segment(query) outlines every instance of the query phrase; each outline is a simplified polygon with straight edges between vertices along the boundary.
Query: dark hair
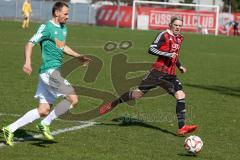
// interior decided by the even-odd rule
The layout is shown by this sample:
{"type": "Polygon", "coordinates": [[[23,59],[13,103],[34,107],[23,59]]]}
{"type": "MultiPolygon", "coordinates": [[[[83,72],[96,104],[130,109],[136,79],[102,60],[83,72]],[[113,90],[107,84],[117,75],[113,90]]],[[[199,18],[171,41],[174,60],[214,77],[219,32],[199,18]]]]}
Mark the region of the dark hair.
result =
{"type": "Polygon", "coordinates": [[[176,16],[172,16],[169,24],[170,25],[174,23],[174,21],[179,20],[183,22],[183,21],[182,17],[176,16]]]}
{"type": "Polygon", "coordinates": [[[60,11],[64,6],[68,8],[70,7],[64,2],[60,1],[58,2],[56,2],[52,8],[52,15],[55,16],[55,11],[59,10],[60,11]]]}

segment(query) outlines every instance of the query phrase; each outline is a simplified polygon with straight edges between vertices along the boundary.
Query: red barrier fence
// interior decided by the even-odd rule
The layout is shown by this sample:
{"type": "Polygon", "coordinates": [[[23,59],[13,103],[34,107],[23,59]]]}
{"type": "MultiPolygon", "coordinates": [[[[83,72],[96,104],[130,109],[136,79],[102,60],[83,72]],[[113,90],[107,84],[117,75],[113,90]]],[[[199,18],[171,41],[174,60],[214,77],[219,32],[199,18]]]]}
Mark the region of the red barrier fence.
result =
{"type": "MultiPolygon", "coordinates": [[[[176,15],[182,16],[184,21],[183,30],[184,31],[196,32],[200,29],[207,29],[211,33],[215,33],[216,23],[216,12],[203,11],[187,10],[171,9],[163,8],[141,7],[137,7],[137,15],[146,15],[148,23],[147,25],[148,29],[166,29],[170,20],[171,16],[176,15]]],[[[116,26],[118,17],[117,10],[117,6],[103,6],[97,11],[96,21],[97,25],[116,26]]],[[[125,27],[130,28],[132,19],[132,6],[120,6],[119,27],[125,27]]],[[[235,13],[231,16],[235,18],[233,19],[228,15],[224,17],[220,14],[219,18],[221,18],[224,20],[219,20],[219,33],[225,34],[227,29],[225,25],[230,21],[236,19],[239,23],[240,19],[240,13],[235,13]]],[[[138,24],[136,20],[135,26],[138,24]]],[[[231,27],[230,29],[231,33],[232,31],[231,27]]]]}

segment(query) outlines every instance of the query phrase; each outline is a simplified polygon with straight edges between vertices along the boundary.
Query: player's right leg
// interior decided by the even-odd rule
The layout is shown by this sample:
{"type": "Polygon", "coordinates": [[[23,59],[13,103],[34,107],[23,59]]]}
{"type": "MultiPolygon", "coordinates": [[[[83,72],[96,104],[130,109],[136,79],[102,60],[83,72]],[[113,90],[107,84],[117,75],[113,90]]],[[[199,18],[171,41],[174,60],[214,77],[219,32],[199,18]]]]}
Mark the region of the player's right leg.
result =
{"type": "MultiPolygon", "coordinates": [[[[2,128],[4,136],[5,139],[7,144],[12,146],[13,145],[13,141],[14,133],[17,129],[26,125],[33,122],[35,120],[41,118],[39,117],[44,117],[49,114],[50,109],[51,105],[55,101],[55,97],[54,97],[50,94],[46,88],[46,83],[45,85],[41,79],[40,79],[35,97],[36,98],[38,98],[40,102],[38,108],[33,109],[29,111],[15,122],[9,125],[2,128]]],[[[45,130],[47,130],[46,128],[45,126],[45,130]]],[[[48,133],[50,132],[45,132],[48,133]]]]}
{"type": "Polygon", "coordinates": [[[4,127],[3,126],[2,130],[4,137],[5,140],[7,145],[11,146],[15,145],[13,143],[14,133],[11,131],[10,131],[8,126],[4,127]]]}
{"type": "Polygon", "coordinates": [[[138,88],[132,91],[129,91],[120,96],[119,98],[109,103],[103,104],[105,105],[100,106],[99,110],[99,114],[102,115],[107,113],[110,111],[119,104],[122,103],[141,98],[143,95],[153,88],[157,87],[158,83],[158,80],[155,75],[156,74],[156,70],[153,69],[149,71],[138,87],[138,88]]]}
{"type": "Polygon", "coordinates": [[[43,114],[38,110],[40,109],[36,108],[34,109],[29,111],[24,115],[23,116],[13,123],[9,125],[2,128],[2,129],[6,143],[7,144],[11,146],[13,146],[13,141],[14,133],[17,129],[26,125],[33,122],[34,120],[39,119],[43,114]]]}
{"type": "Polygon", "coordinates": [[[26,23],[27,23],[26,19],[26,15],[24,13],[23,17],[22,28],[25,29],[26,27],[26,23]]]}
{"type": "Polygon", "coordinates": [[[23,29],[25,29],[25,23],[26,23],[25,19],[23,19],[22,26],[23,29]]]}
{"type": "Polygon", "coordinates": [[[141,98],[144,94],[144,92],[140,91],[142,90],[137,89],[136,90],[130,91],[127,92],[122,95],[117,99],[109,103],[103,104],[105,105],[100,106],[99,110],[99,114],[102,115],[108,113],[110,111],[119,104],[121,103],[128,102],[128,101],[137,99],[141,98]]]}

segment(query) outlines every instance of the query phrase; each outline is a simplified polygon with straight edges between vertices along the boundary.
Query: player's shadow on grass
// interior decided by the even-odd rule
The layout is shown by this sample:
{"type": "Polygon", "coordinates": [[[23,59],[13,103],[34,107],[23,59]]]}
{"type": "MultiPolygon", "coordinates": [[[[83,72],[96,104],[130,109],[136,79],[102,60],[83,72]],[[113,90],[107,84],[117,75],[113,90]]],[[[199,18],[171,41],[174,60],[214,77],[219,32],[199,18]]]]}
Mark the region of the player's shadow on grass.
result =
{"type": "Polygon", "coordinates": [[[102,123],[99,125],[112,125],[127,126],[139,126],[152,129],[158,130],[164,133],[173,135],[174,136],[178,136],[177,134],[162,128],[158,127],[145,123],[144,122],[144,121],[134,118],[123,116],[124,117],[119,117],[111,120],[114,122],[119,122],[118,124],[108,123],[102,123]]]}
{"type": "Polygon", "coordinates": [[[54,144],[59,143],[55,141],[40,139],[35,140],[39,142],[34,143],[30,143],[33,145],[39,147],[45,148],[49,147],[50,144],[54,144]]]}
{"type": "Polygon", "coordinates": [[[187,153],[182,154],[184,153],[179,153],[176,155],[184,157],[196,157],[197,159],[198,156],[199,155],[187,153]]]}
{"type": "Polygon", "coordinates": [[[238,87],[239,88],[234,88],[222,86],[217,85],[207,86],[203,85],[189,84],[185,84],[185,86],[187,86],[195,88],[203,89],[217,92],[221,94],[223,94],[232,96],[236,97],[240,97],[240,88],[238,87]]]}
{"type": "Polygon", "coordinates": [[[21,129],[17,130],[14,134],[14,138],[15,137],[17,141],[15,142],[24,142],[28,141],[29,142],[34,142],[30,144],[40,147],[48,147],[48,144],[52,144],[57,143],[56,141],[52,141],[46,140],[42,138],[36,138],[32,136],[34,135],[28,133],[40,134],[41,133],[34,131],[30,130],[25,130],[21,129]]]}
{"type": "MultiPolygon", "coordinates": [[[[0,139],[3,139],[4,137],[1,129],[0,131],[0,139]]],[[[0,140],[0,143],[4,143],[4,141],[2,140],[0,140]]]]}

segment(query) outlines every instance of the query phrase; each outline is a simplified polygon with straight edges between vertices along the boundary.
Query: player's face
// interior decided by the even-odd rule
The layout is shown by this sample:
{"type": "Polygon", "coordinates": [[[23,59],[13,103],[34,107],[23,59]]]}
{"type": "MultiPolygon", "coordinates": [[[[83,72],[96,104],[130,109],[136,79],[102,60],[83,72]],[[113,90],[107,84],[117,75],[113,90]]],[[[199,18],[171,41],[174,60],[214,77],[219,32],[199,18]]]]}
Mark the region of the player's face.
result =
{"type": "Polygon", "coordinates": [[[181,20],[175,20],[170,26],[170,28],[172,31],[174,35],[180,34],[180,33],[183,23],[181,20]]]}
{"type": "Polygon", "coordinates": [[[56,14],[58,18],[58,22],[61,24],[65,24],[67,21],[69,17],[69,8],[64,6],[59,12],[58,10],[56,14]]]}

